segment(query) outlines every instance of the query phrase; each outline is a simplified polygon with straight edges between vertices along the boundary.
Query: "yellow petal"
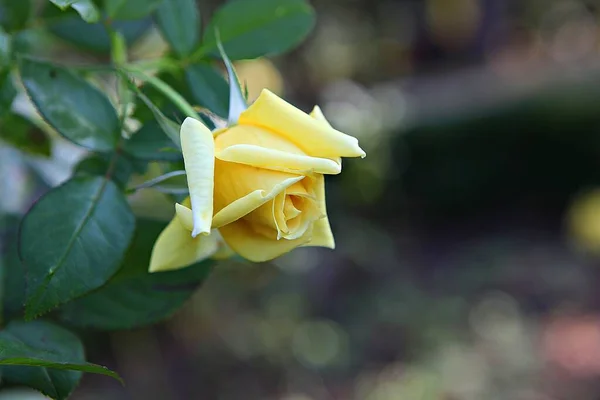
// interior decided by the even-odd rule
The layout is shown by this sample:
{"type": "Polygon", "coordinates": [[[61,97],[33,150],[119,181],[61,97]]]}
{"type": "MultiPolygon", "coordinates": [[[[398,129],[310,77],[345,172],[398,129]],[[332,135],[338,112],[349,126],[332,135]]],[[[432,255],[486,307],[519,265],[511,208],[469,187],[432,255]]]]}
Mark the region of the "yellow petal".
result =
{"type": "Polygon", "coordinates": [[[315,193],[319,206],[320,212],[324,217],[316,221],[313,225],[312,237],[310,242],[307,246],[325,247],[333,249],[335,248],[335,242],[327,215],[325,195],[325,177],[321,175],[317,177],[317,181],[314,186],[315,193]]]}
{"type": "Polygon", "coordinates": [[[341,172],[341,164],[336,160],[308,156],[297,146],[288,140],[266,129],[248,125],[236,125],[215,137],[215,156],[220,160],[250,165],[267,169],[308,174],[312,173],[337,174],[341,172]]]}
{"type": "Polygon", "coordinates": [[[305,233],[302,237],[294,240],[278,240],[275,238],[270,239],[254,231],[246,221],[241,219],[222,227],[220,231],[226,243],[238,254],[244,258],[254,262],[261,262],[271,260],[300,246],[306,243],[310,240],[310,230],[305,233]]]}
{"type": "Polygon", "coordinates": [[[223,238],[218,229],[213,229],[210,236],[215,235],[218,242],[219,248],[216,253],[213,254],[211,258],[217,260],[221,260],[229,258],[235,256],[236,253],[227,245],[223,238]]]}
{"type": "Polygon", "coordinates": [[[303,112],[266,89],[264,89],[256,101],[245,111],[240,115],[239,124],[244,125],[259,126],[273,131],[292,142],[305,151],[309,156],[326,158],[347,157],[365,157],[365,152],[359,147],[357,139],[336,130],[303,112]]]}
{"type": "Polygon", "coordinates": [[[319,121],[323,122],[329,126],[331,126],[326,118],[323,113],[321,109],[317,104],[313,109],[310,114],[310,116],[319,121]]]}
{"type": "MultiPolygon", "coordinates": [[[[331,127],[330,123],[328,121],[324,115],[320,107],[317,104],[309,115],[321,123],[325,124],[329,127],[331,127]]],[[[341,156],[333,159],[333,161],[337,163],[340,167],[341,170],[342,162],[341,156]]]]}
{"type": "MultiPolygon", "coordinates": [[[[211,240],[214,239],[218,244],[218,248],[215,253],[211,255],[211,258],[219,260],[228,258],[236,254],[227,246],[220,234],[218,229],[212,229],[210,235],[211,240]]],[[[189,202],[184,201],[183,204],[176,204],[176,216],[180,223],[186,230],[191,231],[193,226],[193,221],[192,210],[188,208],[189,202]]]]}
{"type": "Polygon", "coordinates": [[[213,228],[219,228],[236,220],[246,215],[274,198],[288,187],[305,178],[305,176],[292,174],[276,171],[261,169],[241,164],[231,163],[217,160],[215,164],[215,193],[214,197],[216,214],[214,216],[212,223],[213,228]]]}
{"type": "Polygon", "coordinates": [[[178,204],[175,205],[176,209],[176,216],[179,221],[184,228],[191,232],[193,229],[193,213],[191,209],[186,205],[178,204]]]}
{"type": "Polygon", "coordinates": [[[209,234],[211,229],[211,224],[213,213],[214,162],[214,141],[213,136],[209,129],[203,125],[200,121],[187,117],[181,126],[180,135],[182,149],[191,201],[191,208],[193,212],[193,225],[192,236],[195,237],[199,234],[209,234]]]}
{"type": "Polygon", "coordinates": [[[194,238],[190,235],[190,231],[183,226],[177,218],[174,218],[161,233],[154,245],[151,256],[149,271],[154,272],[173,270],[186,267],[210,257],[219,250],[218,238],[212,235],[206,236],[204,235],[194,238]]]}

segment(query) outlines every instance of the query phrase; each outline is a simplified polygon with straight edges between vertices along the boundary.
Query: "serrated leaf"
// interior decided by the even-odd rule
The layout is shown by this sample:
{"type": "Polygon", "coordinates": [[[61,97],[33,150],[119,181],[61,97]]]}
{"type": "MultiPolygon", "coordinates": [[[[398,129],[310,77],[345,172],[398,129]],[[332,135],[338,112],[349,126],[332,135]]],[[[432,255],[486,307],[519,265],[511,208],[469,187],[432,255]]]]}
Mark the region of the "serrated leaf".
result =
{"type": "Polygon", "coordinates": [[[93,0],[48,0],[51,2],[61,9],[61,10],[65,10],[70,7],[77,11],[83,20],[89,23],[93,23],[98,22],[100,16],[100,12],[92,1],[93,0]]]}
{"type": "Polygon", "coordinates": [[[51,310],[59,305],[83,295],[103,285],[117,270],[133,235],[135,219],[123,194],[113,182],[105,177],[75,177],[61,186],[50,191],[37,202],[23,219],[20,232],[19,251],[22,262],[27,271],[27,299],[25,316],[29,319],[51,310]]]}
{"type": "Polygon", "coordinates": [[[205,30],[202,48],[202,53],[218,56],[217,41],[217,31],[220,36],[224,49],[232,60],[256,58],[262,56],[279,54],[293,47],[301,42],[313,28],[315,21],[314,10],[305,0],[254,0],[250,1],[231,1],[222,6],[213,16],[205,30]]]}
{"type": "Polygon", "coordinates": [[[155,18],[163,35],[175,52],[180,56],[187,56],[196,48],[199,42],[200,21],[200,17],[197,5],[195,0],[164,0],[155,13],[155,18]]]}
{"type": "Polygon", "coordinates": [[[16,114],[9,114],[0,121],[0,141],[3,141],[26,153],[33,155],[48,157],[51,151],[51,143],[49,138],[45,132],[26,118],[16,114]]]}
{"type": "Polygon", "coordinates": [[[66,69],[47,63],[25,58],[18,63],[22,80],[28,94],[38,110],[47,122],[63,136],[78,145],[97,151],[110,151],[114,149],[120,136],[120,124],[114,108],[105,95],[85,80],[66,69]]]}
{"type": "Polygon", "coordinates": [[[211,65],[203,63],[198,63],[187,66],[185,69],[186,80],[190,88],[195,101],[199,105],[208,109],[220,117],[227,118],[229,105],[229,86],[222,74],[211,65]]]}
{"type": "Polygon", "coordinates": [[[108,15],[111,19],[130,20],[134,20],[142,18],[150,14],[160,5],[163,0],[105,0],[104,3],[105,9],[108,15]]]}
{"type": "Polygon", "coordinates": [[[136,159],[148,161],[176,161],[182,158],[181,151],[177,149],[172,140],[167,137],[160,125],[157,121],[149,121],[136,132],[133,135],[124,145],[123,150],[125,153],[136,159]]]}
{"type": "Polygon", "coordinates": [[[0,332],[0,372],[4,381],[14,384],[29,386],[55,399],[66,399],[79,382],[82,372],[86,372],[106,375],[121,380],[117,374],[104,367],[85,362],[83,345],[77,336],[65,329],[45,321],[35,321],[29,322],[13,321],[7,325],[5,329],[0,332]]]}
{"type": "Polygon", "coordinates": [[[210,273],[212,262],[206,261],[181,270],[148,274],[148,269],[151,251],[156,238],[165,227],[165,223],[149,220],[138,220],[135,237],[119,272],[101,289],[62,307],[60,311],[60,317],[70,324],[78,326],[112,330],[117,329],[126,329],[155,323],[172,315],[194,292],[210,273]]]}

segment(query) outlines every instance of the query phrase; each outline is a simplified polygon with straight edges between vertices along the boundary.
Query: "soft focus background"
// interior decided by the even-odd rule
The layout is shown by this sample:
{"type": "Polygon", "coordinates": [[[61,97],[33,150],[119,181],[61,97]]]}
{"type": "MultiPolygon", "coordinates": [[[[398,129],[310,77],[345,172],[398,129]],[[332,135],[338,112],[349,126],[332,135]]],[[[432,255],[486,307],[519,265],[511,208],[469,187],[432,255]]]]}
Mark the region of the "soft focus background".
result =
{"type": "MultiPolygon", "coordinates": [[[[105,334],[84,333],[90,359],[120,372],[127,385],[99,376],[86,375],[73,400],[115,399],[436,400],[595,400],[600,398],[600,195],[600,0],[313,0],[318,19],[316,29],[298,50],[281,57],[237,63],[238,73],[248,84],[251,98],[266,86],[305,110],[319,103],[334,127],[359,138],[368,158],[345,160],[343,174],[327,178],[328,206],[338,249],[299,249],[271,263],[257,264],[222,263],[193,298],[170,321],[152,328],[105,334]]],[[[68,178],[72,164],[82,156],[75,147],[57,140],[51,161],[24,155],[0,142],[0,209],[7,212],[22,212],[47,187],[68,178]]],[[[171,204],[148,190],[135,200],[137,211],[170,218],[171,204]]],[[[158,35],[149,30],[133,51],[139,57],[148,57],[164,48],[158,35]]],[[[44,35],[44,50],[63,60],[81,56],[44,35]]],[[[221,2],[202,0],[197,3],[206,17],[221,2]]]]}

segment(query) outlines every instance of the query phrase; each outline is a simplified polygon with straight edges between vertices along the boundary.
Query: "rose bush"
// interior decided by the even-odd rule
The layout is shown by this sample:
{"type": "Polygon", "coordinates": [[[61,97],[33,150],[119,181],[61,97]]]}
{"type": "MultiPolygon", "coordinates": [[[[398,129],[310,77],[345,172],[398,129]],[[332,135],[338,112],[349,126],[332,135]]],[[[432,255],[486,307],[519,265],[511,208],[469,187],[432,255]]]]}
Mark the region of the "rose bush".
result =
{"type": "Polygon", "coordinates": [[[266,89],[255,102],[240,114],[236,124],[212,132],[197,120],[188,117],[181,126],[180,137],[190,195],[182,204],[176,204],[176,215],[158,238],[153,249],[149,271],[163,271],[185,267],[205,258],[225,256],[231,250],[248,260],[257,262],[270,260],[300,246],[318,246],[334,248],[334,240],[327,216],[325,197],[324,175],[341,173],[341,157],[364,157],[365,153],[358,144],[357,139],[332,128],[317,106],[309,116],[266,89]]]}

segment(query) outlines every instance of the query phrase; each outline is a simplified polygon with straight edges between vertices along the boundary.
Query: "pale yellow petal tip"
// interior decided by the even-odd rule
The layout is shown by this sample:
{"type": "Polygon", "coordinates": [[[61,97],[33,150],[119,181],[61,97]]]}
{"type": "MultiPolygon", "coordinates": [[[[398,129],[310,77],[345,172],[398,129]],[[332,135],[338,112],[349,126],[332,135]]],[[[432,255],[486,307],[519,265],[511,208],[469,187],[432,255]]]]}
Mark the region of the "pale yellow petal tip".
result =
{"type": "Polygon", "coordinates": [[[180,128],[180,135],[184,132],[194,131],[196,132],[200,130],[201,131],[206,131],[210,132],[210,130],[199,120],[191,117],[187,117],[183,122],[180,128]]]}

